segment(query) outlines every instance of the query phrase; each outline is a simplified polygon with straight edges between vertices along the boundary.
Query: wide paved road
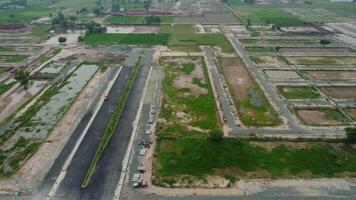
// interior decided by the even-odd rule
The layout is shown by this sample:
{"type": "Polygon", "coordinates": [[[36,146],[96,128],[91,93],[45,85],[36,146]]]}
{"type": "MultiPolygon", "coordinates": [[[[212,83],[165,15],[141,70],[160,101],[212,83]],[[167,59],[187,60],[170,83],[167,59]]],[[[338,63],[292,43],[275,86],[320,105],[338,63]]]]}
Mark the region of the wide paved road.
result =
{"type": "MultiPolygon", "coordinates": [[[[122,156],[127,145],[127,141],[126,136],[132,134],[130,130],[121,126],[129,124],[131,119],[129,113],[135,116],[133,103],[140,99],[135,97],[134,93],[140,94],[140,87],[143,88],[143,84],[151,61],[151,52],[147,52],[141,62],[143,64],[139,71],[138,75],[128,99],[128,103],[124,109],[119,123],[115,133],[108,145],[108,150],[105,151],[98,163],[97,169],[94,174],[90,186],[83,191],[80,186],[92,159],[100,142],[100,139],[105,130],[117,102],[121,96],[123,90],[130,76],[131,71],[139,56],[139,52],[136,51],[131,54],[109,93],[109,99],[103,103],[87,133],[74,156],[72,161],[68,168],[64,179],[60,184],[58,189],[55,194],[53,199],[99,199],[102,194],[108,195],[108,189],[116,187],[121,164],[122,156]],[[105,170],[104,176],[101,170],[105,170]],[[108,158],[108,154],[116,154],[109,156],[108,158]]],[[[89,112],[82,120],[73,134],[68,143],[50,170],[43,184],[38,193],[47,194],[53,185],[62,168],[63,165],[78,138],[82,133],[93,113],[89,112]]],[[[41,199],[46,197],[42,195],[41,199]]]]}

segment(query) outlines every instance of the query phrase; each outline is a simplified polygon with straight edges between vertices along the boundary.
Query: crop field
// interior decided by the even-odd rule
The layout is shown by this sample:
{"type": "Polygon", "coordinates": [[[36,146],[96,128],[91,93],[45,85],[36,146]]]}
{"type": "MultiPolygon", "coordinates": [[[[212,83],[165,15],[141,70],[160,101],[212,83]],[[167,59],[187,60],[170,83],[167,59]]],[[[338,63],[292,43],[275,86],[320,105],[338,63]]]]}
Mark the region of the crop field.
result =
{"type": "Polygon", "coordinates": [[[295,111],[297,116],[302,122],[303,123],[307,125],[318,126],[326,126],[345,125],[348,121],[346,117],[340,112],[337,109],[328,107],[310,107],[306,108],[295,108],[294,111],[295,111]]]}
{"type": "Polygon", "coordinates": [[[312,57],[306,57],[308,56],[300,57],[296,56],[292,57],[287,57],[289,56],[286,57],[290,63],[297,65],[356,65],[356,57],[346,56],[341,56],[337,57],[333,56],[323,57],[316,57],[318,56],[312,57]]]}
{"type": "Polygon", "coordinates": [[[311,79],[316,80],[356,80],[356,71],[329,71],[323,70],[321,71],[303,71],[306,75],[308,77],[311,79]]]}
{"type": "Polygon", "coordinates": [[[220,34],[209,34],[187,33],[172,33],[169,40],[168,45],[171,48],[176,50],[193,51],[200,51],[199,46],[200,45],[207,45],[219,47],[223,52],[231,52],[232,48],[230,44],[227,40],[224,35],[220,34]]]}
{"type": "MultiPolygon", "coordinates": [[[[292,39],[286,38],[278,39],[266,39],[262,40],[256,39],[239,39],[239,41],[243,44],[260,44],[279,45],[295,45],[306,44],[304,45],[313,44],[320,44],[320,38],[311,39],[307,39],[293,38],[292,39]]],[[[332,44],[337,43],[337,42],[331,39],[327,38],[332,44]]]]}
{"type": "Polygon", "coordinates": [[[297,24],[301,21],[310,22],[344,22],[356,17],[356,9],[351,3],[337,2],[333,2],[321,0],[311,0],[307,3],[297,4],[299,3],[292,4],[288,4],[288,6],[283,6],[284,4],[275,3],[273,4],[269,3],[265,5],[253,5],[230,0],[229,2],[237,13],[241,14],[245,19],[250,18],[253,23],[253,19],[259,22],[265,22],[269,21],[269,23],[279,22],[283,23],[285,19],[289,24],[297,24]],[[268,8],[268,11],[266,13],[262,13],[262,8],[268,8]],[[280,20],[272,21],[279,16],[280,20]],[[251,16],[251,12],[258,16],[251,16]]]}
{"type": "Polygon", "coordinates": [[[245,5],[233,6],[232,7],[236,13],[240,15],[245,21],[250,21],[250,23],[263,24],[267,24],[288,25],[300,25],[304,23],[303,21],[294,16],[289,14],[281,9],[269,6],[265,6],[251,5],[243,4],[245,5]]]}
{"type": "Polygon", "coordinates": [[[16,81],[12,79],[12,80],[7,81],[4,83],[0,84],[0,96],[2,95],[13,87],[16,83],[16,81]]]}
{"type": "Polygon", "coordinates": [[[233,96],[235,101],[236,108],[238,112],[240,118],[243,124],[247,126],[274,126],[279,125],[281,121],[276,112],[272,107],[269,102],[265,95],[258,85],[251,76],[247,70],[242,60],[238,57],[220,57],[219,62],[223,73],[228,83],[233,96]]]}
{"type": "Polygon", "coordinates": [[[7,63],[15,63],[20,62],[26,59],[29,56],[23,55],[0,55],[0,62],[7,63]]]}
{"type": "Polygon", "coordinates": [[[174,23],[181,24],[197,24],[195,23],[204,24],[239,24],[241,23],[239,19],[233,15],[229,13],[225,12],[227,13],[206,13],[201,16],[178,16],[174,18],[174,23]]]}
{"type": "Polygon", "coordinates": [[[96,65],[82,65],[66,78],[65,82],[58,85],[54,85],[41,96],[37,103],[33,105],[17,119],[11,129],[8,129],[0,138],[0,142],[5,145],[1,145],[1,159],[2,157],[0,176],[8,176],[15,172],[21,165],[23,161],[36,151],[42,141],[51,131],[60,117],[69,107],[83,87],[84,87],[98,68],[96,65]]]}
{"type": "Polygon", "coordinates": [[[245,47],[245,50],[249,52],[273,52],[274,50],[273,48],[267,47],[245,47]]]}
{"type": "Polygon", "coordinates": [[[92,34],[86,35],[82,40],[84,43],[92,45],[102,44],[109,45],[119,45],[117,44],[126,45],[143,45],[147,46],[152,45],[164,45],[168,42],[169,36],[169,34],[162,33],[158,34],[153,34],[149,33],[143,34],[124,34],[104,33],[98,34],[94,33],[92,34]]]}
{"type": "Polygon", "coordinates": [[[316,99],[320,98],[320,95],[316,89],[310,86],[277,86],[278,91],[284,98],[289,99],[316,99]]]}
{"type": "MultiPolygon", "coordinates": [[[[147,24],[146,17],[144,16],[111,16],[107,18],[105,22],[111,24],[115,25],[130,24],[147,24]]],[[[169,23],[173,22],[173,17],[169,16],[161,16],[160,19],[160,23],[169,23]]]]}
{"type": "Polygon", "coordinates": [[[356,87],[354,86],[330,86],[328,87],[321,87],[321,90],[325,93],[332,98],[337,99],[356,99],[356,87]]]}
{"type": "Polygon", "coordinates": [[[332,53],[350,53],[354,52],[354,50],[350,48],[344,47],[327,47],[319,48],[315,47],[311,48],[301,47],[281,47],[279,51],[282,53],[332,53]]]}

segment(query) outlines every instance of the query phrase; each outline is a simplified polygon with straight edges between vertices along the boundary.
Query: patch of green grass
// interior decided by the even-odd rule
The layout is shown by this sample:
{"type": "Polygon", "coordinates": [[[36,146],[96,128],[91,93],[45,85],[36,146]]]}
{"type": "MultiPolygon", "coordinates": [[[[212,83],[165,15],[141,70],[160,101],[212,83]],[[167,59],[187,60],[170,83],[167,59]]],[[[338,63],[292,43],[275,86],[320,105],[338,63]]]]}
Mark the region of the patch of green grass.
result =
{"type": "Polygon", "coordinates": [[[24,60],[29,56],[26,55],[0,55],[0,59],[2,62],[9,63],[15,63],[20,62],[24,60]]]}
{"type": "Polygon", "coordinates": [[[263,60],[256,56],[250,56],[250,59],[257,64],[260,64],[264,62],[263,60]]]}
{"type": "Polygon", "coordinates": [[[5,52],[13,51],[16,50],[12,47],[0,47],[0,51],[2,52],[6,51],[5,52]]]}
{"type": "Polygon", "coordinates": [[[274,50],[273,48],[269,47],[246,47],[245,50],[249,52],[273,52],[274,50]]]}
{"type": "Polygon", "coordinates": [[[233,139],[224,139],[220,142],[216,142],[206,139],[195,140],[183,139],[161,139],[158,143],[157,151],[159,160],[156,166],[156,171],[159,179],[163,182],[169,179],[175,179],[183,175],[191,175],[199,177],[211,174],[220,174],[226,169],[232,169],[229,174],[239,178],[276,178],[280,177],[284,178],[297,177],[352,177],[356,176],[356,150],[348,147],[334,148],[330,145],[326,143],[306,143],[304,147],[295,148],[282,145],[276,145],[271,151],[263,147],[264,143],[260,142],[258,146],[250,144],[248,141],[233,139]]]}
{"type": "Polygon", "coordinates": [[[195,68],[195,64],[193,63],[184,63],[186,64],[182,64],[182,69],[184,73],[188,75],[192,73],[193,72],[195,68]]]}
{"type": "Polygon", "coordinates": [[[106,45],[113,45],[117,44],[126,45],[142,45],[146,46],[155,45],[164,45],[168,42],[169,34],[159,33],[161,34],[153,34],[149,33],[145,34],[124,34],[104,33],[93,33],[85,36],[82,40],[82,42],[83,42],[90,45],[97,45],[101,44],[106,45]]]}
{"type": "Polygon", "coordinates": [[[63,49],[59,48],[55,48],[55,49],[46,54],[45,54],[38,58],[39,63],[41,63],[41,64],[47,61],[52,58],[59,53],[61,53],[59,52],[63,49]]]}
{"type": "Polygon", "coordinates": [[[316,89],[310,86],[278,86],[277,88],[278,90],[284,98],[289,99],[316,99],[320,98],[320,95],[316,89]]]}
{"type": "Polygon", "coordinates": [[[0,96],[2,95],[9,90],[17,83],[16,81],[12,81],[12,82],[5,84],[5,83],[0,85],[0,96]]]}

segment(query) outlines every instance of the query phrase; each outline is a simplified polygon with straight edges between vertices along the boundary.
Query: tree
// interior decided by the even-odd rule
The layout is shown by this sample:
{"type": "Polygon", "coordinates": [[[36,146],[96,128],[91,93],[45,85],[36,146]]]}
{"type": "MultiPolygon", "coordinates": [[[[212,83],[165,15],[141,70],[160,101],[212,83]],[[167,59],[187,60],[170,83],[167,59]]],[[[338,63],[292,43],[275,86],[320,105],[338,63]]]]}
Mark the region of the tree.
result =
{"type": "Polygon", "coordinates": [[[276,52],[279,52],[280,48],[280,46],[276,46],[275,48],[276,52]]]}
{"type": "Polygon", "coordinates": [[[14,78],[18,81],[19,81],[22,86],[24,86],[25,91],[26,90],[30,79],[30,73],[23,69],[16,69],[14,78]]]}
{"type": "Polygon", "coordinates": [[[220,142],[223,138],[223,134],[218,130],[211,130],[213,131],[209,132],[209,139],[215,142],[220,142]]]}
{"type": "Polygon", "coordinates": [[[67,38],[66,37],[62,37],[62,36],[58,38],[58,42],[61,44],[65,43],[67,40],[67,38]]]}
{"type": "Polygon", "coordinates": [[[345,128],[347,142],[353,144],[355,144],[356,142],[356,128],[354,127],[349,127],[345,128]]]}
{"type": "Polygon", "coordinates": [[[320,39],[320,44],[324,47],[332,42],[330,40],[322,39],[321,41],[320,39]]]}
{"type": "Polygon", "coordinates": [[[87,27],[88,32],[87,32],[88,34],[93,33],[101,33],[106,32],[106,27],[101,26],[100,24],[92,21],[93,22],[88,23],[86,29],[87,27]]]}

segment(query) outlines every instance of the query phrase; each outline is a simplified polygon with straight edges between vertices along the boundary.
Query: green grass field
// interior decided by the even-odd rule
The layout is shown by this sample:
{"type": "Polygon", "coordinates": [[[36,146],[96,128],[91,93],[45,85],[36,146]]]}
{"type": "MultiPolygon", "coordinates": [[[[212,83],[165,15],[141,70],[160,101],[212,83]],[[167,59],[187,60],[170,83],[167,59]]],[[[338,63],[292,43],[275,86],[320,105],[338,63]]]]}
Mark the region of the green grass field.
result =
{"type": "Polygon", "coordinates": [[[0,55],[0,61],[7,63],[15,63],[20,62],[24,60],[29,56],[25,55],[0,55]]]}
{"type": "Polygon", "coordinates": [[[178,139],[180,140],[171,139],[169,140],[159,140],[158,147],[159,151],[158,155],[159,159],[157,172],[160,176],[153,182],[161,185],[168,186],[177,181],[182,176],[189,175],[204,180],[204,176],[211,174],[221,175],[227,177],[232,176],[236,178],[277,178],[314,177],[356,177],[356,150],[351,148],[345,147],[336,148],[326,143],[303,143],[293,146],[296,143],[275,144],[269,151],[266,147],[272,143],[256,142],[252,143],[241,139],[225,139],[219,142],[215,142],[207,139],[198,140],[178,139]]]}
{"type": "Polygon", "coordinates": [[[1,84],[0,87],[0,96],[2,95],[10,89],[16,84],[16,81],[13,81],[7,84],[1,84]]]}
{"type": "Polygon", "coordinates": [[[282,9],[270,6],[249,5],[245,4],[244,5],[234,6],[232,6],[236,13],[240,15],[245,21],[250,21],[250,23],[263,24],[267,24],[288,25],[299,25],[304,23],[303,21],[283,11],[282,9]]]}
{"type": "Polygon", "coordinates": [[[280,93],[284,98],[289,99],[315,99],[320,98],[320,94],[314,88],[310,86],[277,86],[277,88],[280,93]]]}
{"type": "MultiPolygon", "coordinates": [[[[105,22],[111,24],[115,25],[126,24],[146,24],[146,17],[144,16],[111,16],[107,18],[105,22]]],[[[160,18],[161,22],[159,23],[169,23],[173,22],[173,17],[169,16],[161,16],[160,18]]]]}
{"type": "Polygon", "coordinates": [[[83,42],[90,45],[96,45],[100,44],[109,45],[142,45],[146,46],[155,45],[163,45],[167,44],[169,38],[169,34],[159,33],[161,34],[149,34],[151,33],[143,34],[120,34],[106,33],[98,34],[95,33],[87,35],[82,39],[82,43],[83,42]]]}

